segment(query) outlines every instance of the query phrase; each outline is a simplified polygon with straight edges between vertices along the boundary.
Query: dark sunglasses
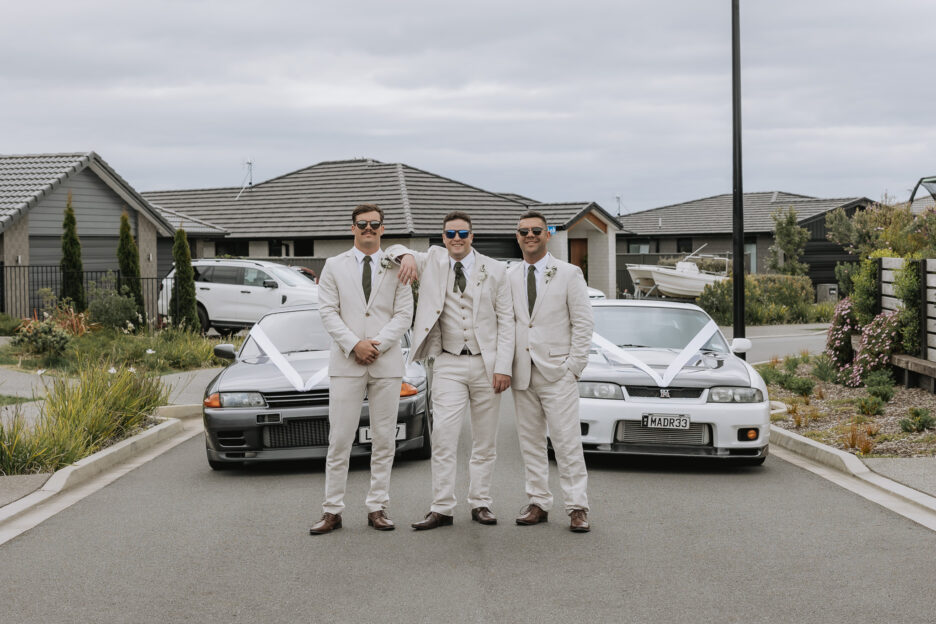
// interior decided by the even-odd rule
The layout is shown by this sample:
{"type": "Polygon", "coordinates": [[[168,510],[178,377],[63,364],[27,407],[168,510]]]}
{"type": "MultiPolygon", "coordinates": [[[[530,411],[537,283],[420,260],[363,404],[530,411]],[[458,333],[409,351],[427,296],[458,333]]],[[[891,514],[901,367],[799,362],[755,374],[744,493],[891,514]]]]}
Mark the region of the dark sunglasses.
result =
{"type": "Polygon", "coordinates": [[[541,235],[545,230],[545,228],[537,227],[531,228],[518,228],[517,233],[521,236],[525,237],[531,232],[537,237],[541,235]]]}
{"type": "Polygon", "coordinates": [[[368,221],[362,220],[355,223],[356,227],[361,230],[365,230],[368,225],[375,231],[382,225],[382,221],[368,221]]]}
{"type": "Polygon", "coordinates": [[[471,233],[470,230],[446,230],[444,231],[446,238],[450,239],[454,239],[457,233],[459,238],[463,239],[467,239],[471,233]]]}

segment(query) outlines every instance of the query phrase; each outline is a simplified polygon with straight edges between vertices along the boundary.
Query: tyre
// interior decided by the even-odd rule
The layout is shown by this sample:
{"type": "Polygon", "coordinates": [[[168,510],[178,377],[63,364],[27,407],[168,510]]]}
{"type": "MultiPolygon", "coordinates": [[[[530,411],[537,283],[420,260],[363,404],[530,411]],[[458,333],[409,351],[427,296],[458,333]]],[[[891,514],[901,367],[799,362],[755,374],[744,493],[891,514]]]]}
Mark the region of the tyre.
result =
{"type": "Polygon", "coordinates": [[[414,459],[426,460],[431,458],[432,447],[431,445],[432,417],[429,399],[427,396],[427,405],[423,420],[422,435],[423,442],[422,446],[412,452],[410,456],[414,459]]]}
{"type": "Polygon", "coordinates": [[[207,312],[201,304],[197,304],[197,313],[201,331],[203,334],[207,333],[210,326],[210,321],[207,312]]]}

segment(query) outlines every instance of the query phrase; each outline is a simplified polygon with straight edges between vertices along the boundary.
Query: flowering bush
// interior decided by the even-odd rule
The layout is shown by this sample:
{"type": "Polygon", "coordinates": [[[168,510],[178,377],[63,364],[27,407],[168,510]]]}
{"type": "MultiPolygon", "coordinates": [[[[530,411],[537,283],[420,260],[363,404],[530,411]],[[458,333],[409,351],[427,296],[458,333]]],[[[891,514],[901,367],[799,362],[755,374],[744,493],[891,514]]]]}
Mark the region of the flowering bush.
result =
{"type": "Polygon", "coordinates": [[[825,353],[829,358],[832,366],[840,372],[846,371],[851,365],[854,355],[851,343],[851,334],[858,332],[860,328],[856,319],[852,302],[847,296],[836,305],[828,332],[825,353]]]}
{"type": "Polygon", "coordinates": [[[858,387],[862,385],[867,374],[873,371],[885,368],[889,363],[891,354],[900,343],[899,322],[898,313],[894,311],[887,311],[878,315],[864,328],[856,357],[850,371],[846,384],[852,387],[858,387]]]}

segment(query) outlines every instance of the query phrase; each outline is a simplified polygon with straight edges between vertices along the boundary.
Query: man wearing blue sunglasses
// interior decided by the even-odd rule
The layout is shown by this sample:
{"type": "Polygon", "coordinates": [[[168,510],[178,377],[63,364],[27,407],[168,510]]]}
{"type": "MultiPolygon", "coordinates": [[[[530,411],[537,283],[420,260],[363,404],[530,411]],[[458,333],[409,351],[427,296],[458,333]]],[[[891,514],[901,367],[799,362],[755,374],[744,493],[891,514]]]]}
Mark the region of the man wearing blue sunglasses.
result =
{"type": "Polygon", "coordinates": [[[504,264],[472,250],[473,235],[470,215],[456,210],[443,219],[443,247],[432,246],[427,253],[414,252],[401,245],[390,246],[385,253],[400,264],[399,279],[405,283],[419,277],[419,294],[413,331],[413,343],[409,356],[411,361],[434,357],[432,388],[433,428],[431,436],[433,499],[429,512],[423,520],[412,525],[416,530],[426,530],[453,524],[453,512],[456,505],[455,482],[458,439],[463,420],[470,407],[472,438],[472,450],[469,462],[469,485],[467,498],[473,520],[486,525],[496,524],[497,520],[492,510],[491,484],[496,454],[496,441],[501,393],[509,387],[514,347],[513,307],[504,264]]]}

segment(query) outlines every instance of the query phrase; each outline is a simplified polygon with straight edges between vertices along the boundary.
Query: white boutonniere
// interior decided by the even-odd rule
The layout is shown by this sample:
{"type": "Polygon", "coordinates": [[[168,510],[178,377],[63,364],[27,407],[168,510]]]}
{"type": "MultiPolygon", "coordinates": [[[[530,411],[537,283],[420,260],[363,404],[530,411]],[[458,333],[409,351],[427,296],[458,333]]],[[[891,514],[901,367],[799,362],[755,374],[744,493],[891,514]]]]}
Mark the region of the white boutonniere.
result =
{"type": "Polygon", "coordinates": [[[389,270],[392,266],[393,264],[391,260],[387,257],[383,257],[380,263],[380,267],[384,270],[389,270]]]}
{"type": "Polygon", "coordinates": [[[549,283],[549,282],[555,275],[557,270],[555,266],[551,267],[549,267],[545,272],[545,283],[549,283]]]}
{"type": "Polygon", "coordinates": [[[486,269],[486,265],[481,265],[479,269],[479,275],[477,285],[480,285],[487,279],[488,275],[486,269]]]}

